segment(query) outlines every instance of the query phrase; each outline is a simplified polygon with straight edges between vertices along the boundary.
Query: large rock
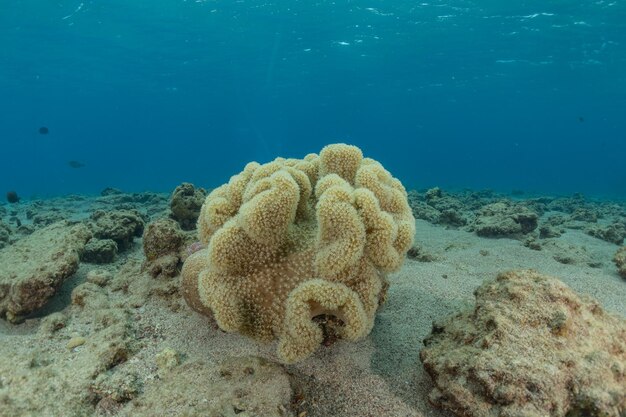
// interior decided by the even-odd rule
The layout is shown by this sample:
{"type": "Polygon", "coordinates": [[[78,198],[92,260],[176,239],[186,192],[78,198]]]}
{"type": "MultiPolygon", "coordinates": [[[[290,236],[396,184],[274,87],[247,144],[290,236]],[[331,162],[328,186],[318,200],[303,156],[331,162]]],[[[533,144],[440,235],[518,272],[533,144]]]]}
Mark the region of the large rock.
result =
{"type": "Polygon", "coordinates": [[[44,305],[48,299],[52,297],[63,281],[75,273],[79,267],[79,256],[92,234],[84,224],[71,225],[65,221],[61,221],[39,230],[4,249],[0,250],[0,315],[14,322],[44,305]]]}
{"type": "Polygon", "coordinates": [[[187,183],[182,183],[173,192],[170,205],[171,211],[171,217],[178,222],[183,230],[192,230],[196,227],[196,223],[202,206],[206,197],[207,193],[203,188],[195,188],[193,184],[187,183]]]}
{"type": "Polygon", "coordinates": [[[587,229],[586,231],[589,235],[608,242],[613,243],[617,245],[621,245],[626,237],[626,227],[622,224],[617,222],[612,224],[604,226],[593,226],[587,229]]]}
{"type": "Polygon", "coordinates": [[[505,201],[490,204],[482,208],[478,213],[475,221],[471,228],[477,235],[485,237],[513,237],[530,233],[535,230],[538,224],[538,216],[535,212],[520,204],[515,204],[505,201]]]}
{"type": "Polygon", "coordinates": [[[603,416],[623,417],[626,412],[626,320],[606,313],[594,300],[580,297],[556,278],[543,276],[533,271],[515,271],[502,274],[494,281],[487,282],[476,290],[476,306],[433,326],[432,334],[424,341],[425,346],[420,355],[425,368],[436,384],[429,398],[433,404],[446,408],[460,416],[507,416],[542,417],[603,416]]]}
{"type": "Polygon", "coordinates": [[[144,221],[139,213],[135,210],[118,210],[106,211],[98,210],[92,214],[91,219],[92,220],[91,227],[96,238],[101,239],[110,239],[116,242],[120,251],[128,249],[132,244],[134,237],[141,237],[144,229],[144,221]]]}
{"type": "Polygon", "coordinates": [[[178,223],[172,219],[162,218],[148,224],[143,237],[143,248],[146,259],[142,269],[149,271],[150,275],[154,277],[172,277],[178,274],[183,261],[185,241],[186,237],[180,228],[178,223]]]}

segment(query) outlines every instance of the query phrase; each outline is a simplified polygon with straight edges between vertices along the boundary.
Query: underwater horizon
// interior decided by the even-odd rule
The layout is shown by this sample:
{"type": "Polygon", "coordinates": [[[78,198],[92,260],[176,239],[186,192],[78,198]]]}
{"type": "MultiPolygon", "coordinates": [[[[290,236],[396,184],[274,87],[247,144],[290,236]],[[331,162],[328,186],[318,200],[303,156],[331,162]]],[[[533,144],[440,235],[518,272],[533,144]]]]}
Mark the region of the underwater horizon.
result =
{"type": "Polygon", "coordinates": [[[42,2],[26,0],[0,3],[0,120],[3,160],[0,166],[0,191],[15,190],[23,199],[71,194],[97,194],[107,186],[129,191],[170,191],[184,181],[203,187],[216,187],[241,170],[248,161],[266,162],[279,156],[300,158],[330,143],[342,142],[360,146],[365,156],[377,159],[408,188],[466,188],[564,195],[578,192],[595,197],[626,198],[626,3],[604,1],[517,2],[513,4],[491,1],[260,1],[88,1],[42,2]]]}

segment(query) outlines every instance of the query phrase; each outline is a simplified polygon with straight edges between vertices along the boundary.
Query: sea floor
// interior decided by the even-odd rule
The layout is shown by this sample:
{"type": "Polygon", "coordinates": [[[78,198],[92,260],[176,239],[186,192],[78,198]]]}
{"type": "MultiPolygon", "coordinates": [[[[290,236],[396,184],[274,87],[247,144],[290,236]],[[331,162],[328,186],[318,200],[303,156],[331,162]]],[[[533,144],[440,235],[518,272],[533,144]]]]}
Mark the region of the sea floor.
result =
{"type": "MultiPolygon", "coordinates": [[[[603,239],[616,240],[607,228],[626,224],[624,202],[593,202],[580,198],[528,198],[491,195],[468,198],[466,194],[443,194],[448,207],[436,207],[432,193],[414,192],[412,204],[416,217],[416,250],[399,271],[391,275],[387,301],[379,311],[372,333],[364,340],[354,343],[340,341],[318,350],[311,358],[294,365],[276,365],[275,345],[262,345],[240,335],[224,333],[207,319],[188,309],[178,291],[178,277],[154,277],[146,272],[142,237],[138,236],[108,264],[81,262],[77,270],[45,306],[16,324],[0,319],[0,416],[4,416],[177,415],[264,415],[235,407],[217,414],[203,414],[203,410],[216,410],[215,401],[227,403],[240,389],[255,402],[254,395],[273,396],[262,407],[272,407],[276,414],[304,417],[391,416],[453,416],[451,412],[434,408],[427,399],[434,384],[420,363],[419,354],[434,322],[473,305],[473,291],[483,282],[506,270],[530,268],[558,278],[578,293],[595,297],[606,310],[626,318],[626,280],[620,276],[612,259],[621,245],[603,239]],[[483,232],[477,219],[485,213],[484,206],[500,201],[523,206],[538,214],[534,230],[483,232]],[[265,358],[273,368],[244,387],[224,377],[224,359],[249,356],[265,358]],[[287,376],[293,392],[285,398],[283,374],[287,376]],[[223,383],[225,388],[210,386],[223,383]]],[[[117,194],[101,197],[75,196],[0,206],[0,217],[10,230],[4,251],[46,224],[62,220],[88,221],[96,210],[138,210],[146,224],[169,215],[169,194],[117,194]]]]}

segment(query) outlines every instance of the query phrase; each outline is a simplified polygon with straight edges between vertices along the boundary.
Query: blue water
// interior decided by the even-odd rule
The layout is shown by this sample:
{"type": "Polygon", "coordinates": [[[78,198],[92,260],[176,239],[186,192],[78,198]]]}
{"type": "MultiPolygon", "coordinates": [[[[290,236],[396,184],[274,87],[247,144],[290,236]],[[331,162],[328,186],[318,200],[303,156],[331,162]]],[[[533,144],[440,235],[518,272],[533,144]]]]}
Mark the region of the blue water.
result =
{"type": "Polygon", "coordinates": [[[373,0],[353,1],[63,0],[1,0],[0,5],[0,191],[13,189],[25,197],[83,193],[96,194],[109,185],[128,191],[168,191],[184,180],[209,188],[221,184],[251,160],[266,161],[278,156],[301,157],[334,141],[359,145],[366,155],[379,160],[409,187],[490,188],[502,191],[514,189],[557,194],[579,192],[599,196],[626,197],[626,1],[439,1],[373,0]],[[72,159],[87,166],[77,169],[67,165],[72,159]],[[39,126],[49,127],[49,135],[39,135],[39,126]]]}

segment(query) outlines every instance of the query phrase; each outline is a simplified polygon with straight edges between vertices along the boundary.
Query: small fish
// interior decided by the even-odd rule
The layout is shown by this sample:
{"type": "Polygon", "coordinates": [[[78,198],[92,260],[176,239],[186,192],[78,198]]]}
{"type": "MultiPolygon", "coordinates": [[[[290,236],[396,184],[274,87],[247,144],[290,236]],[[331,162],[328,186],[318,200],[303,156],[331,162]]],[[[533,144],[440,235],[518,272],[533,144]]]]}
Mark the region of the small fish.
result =
{"type": "Polygon", "coordinates": [[[10,191],[6,193],[6,198],[8,202],[12,204],[17,203],[20,201],[20,197],[18,196],[17,192],[13,191],[10,191]]]}
{"type": "Polygon", "coordinates": [[[49,133],[49,128],[44,126],[43,126],[38,129],[39,134],[46,135],[49,133]]]}
{"type": "Polygon", "coordinates": [[[83,163],[78,161],[72,160],[68,162],[68,165],[72,168],[76,169],[81,168],[87,166],[83,163]]]}
{"type": "Polygon", "coordinates": [[[583,122],[585,121],[584,117],[580,116],[578,116],[578,120],[579,122],[583,122]]]}

